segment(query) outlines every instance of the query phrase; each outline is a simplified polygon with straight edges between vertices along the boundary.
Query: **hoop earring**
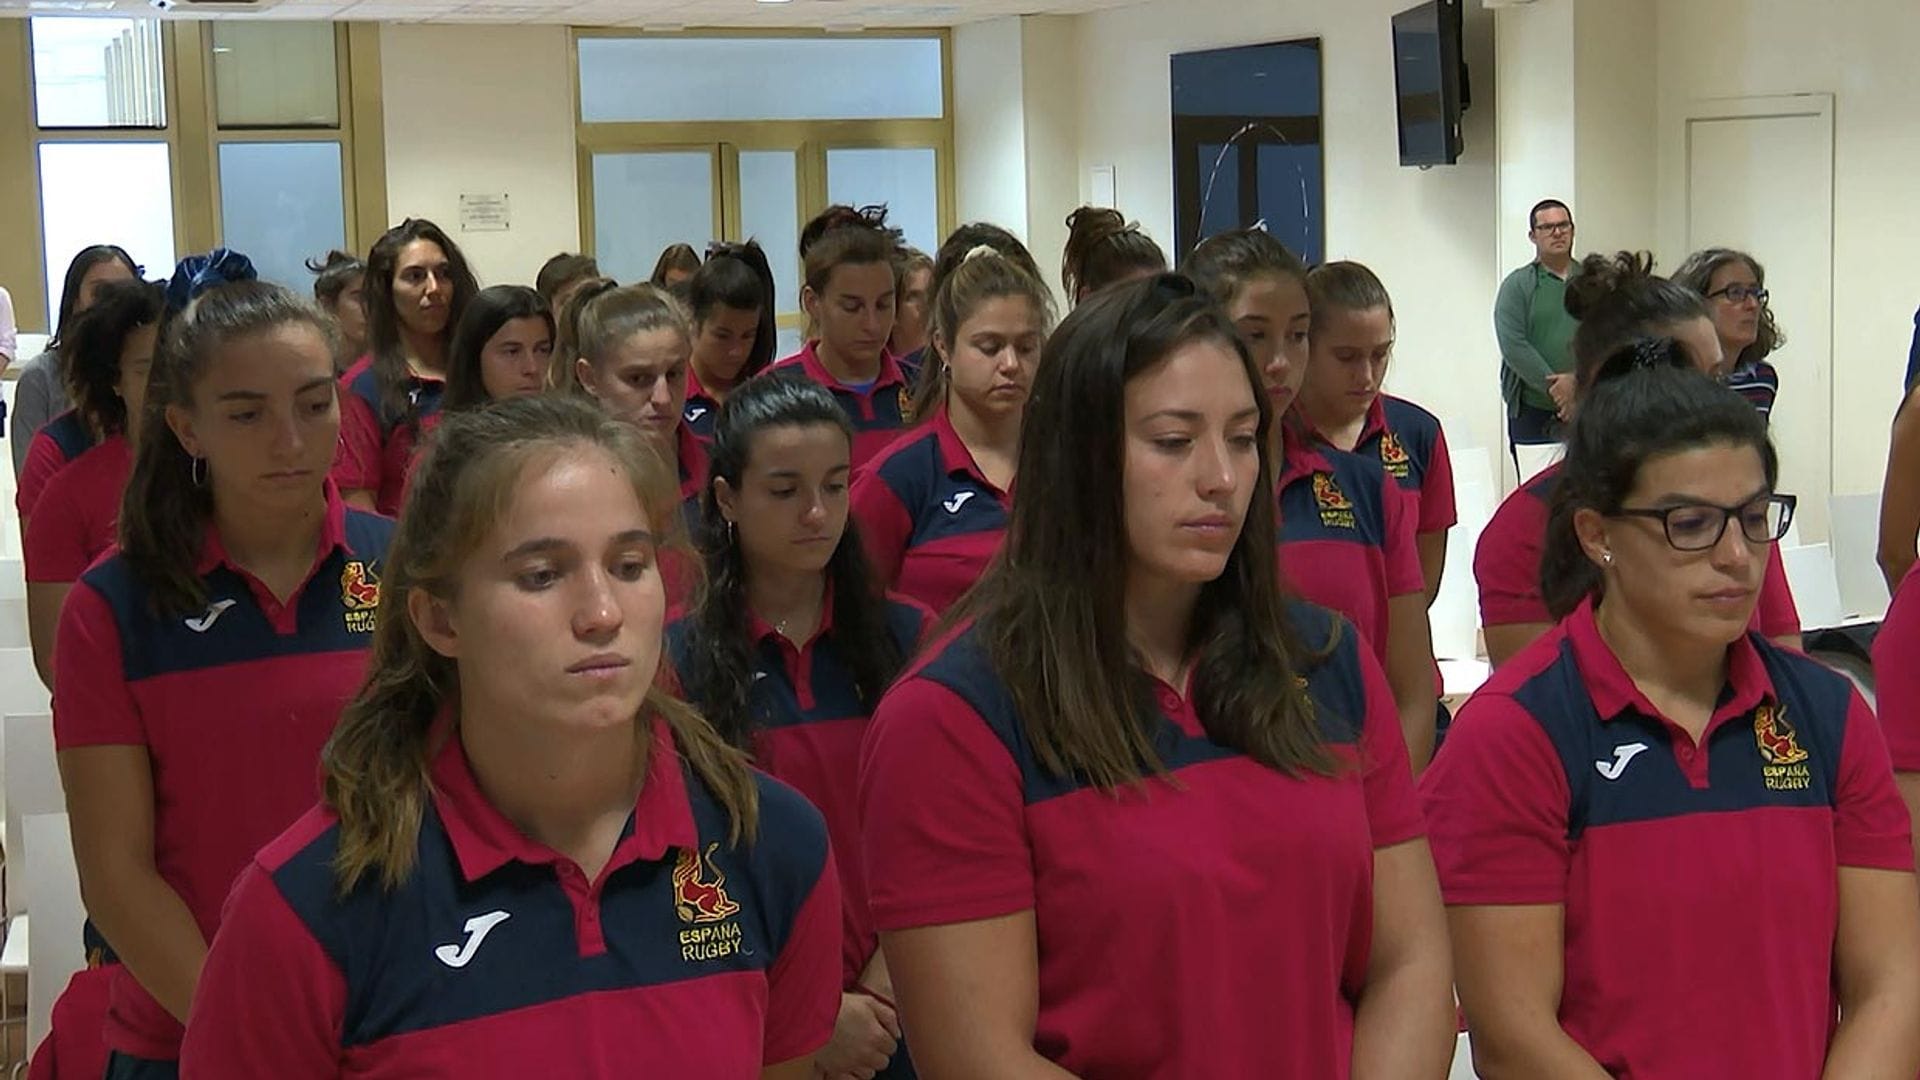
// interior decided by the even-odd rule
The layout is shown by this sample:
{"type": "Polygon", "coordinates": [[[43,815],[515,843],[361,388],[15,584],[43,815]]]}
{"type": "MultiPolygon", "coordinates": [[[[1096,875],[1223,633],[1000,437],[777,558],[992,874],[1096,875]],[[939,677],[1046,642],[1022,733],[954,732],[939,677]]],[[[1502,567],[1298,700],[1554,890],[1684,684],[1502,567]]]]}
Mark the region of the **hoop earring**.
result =
{"type": "Polygon", "coordinates": [[[191,457],[190,474],[193,486],[202,487],[205,483],[205,474],[204,459],[197,457],[191,457]]]}

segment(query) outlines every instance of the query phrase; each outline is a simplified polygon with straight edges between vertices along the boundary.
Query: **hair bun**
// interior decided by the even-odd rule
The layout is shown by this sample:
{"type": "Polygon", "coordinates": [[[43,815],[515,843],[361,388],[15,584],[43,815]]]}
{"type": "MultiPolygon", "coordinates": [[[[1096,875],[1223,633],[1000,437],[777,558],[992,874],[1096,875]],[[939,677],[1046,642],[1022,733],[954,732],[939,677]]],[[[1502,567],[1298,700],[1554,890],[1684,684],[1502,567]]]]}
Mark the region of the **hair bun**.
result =
{"type": "Polygon", "coordinates": [[[167,310],[174,313],[182,311],[195,299],[210,289],[230,283],[255,281],[259,277],[250,259],[242,253],[224,247],[215,249],[203,255],[192,255],[180,261],[166,287],[167,310]]]}
{"type": "Polygon", "coordinates": [[[1583,320],[1611,297],[1637,281],[1654,278],[1654,259],[1650,252],[1621,251],[1611,255],[1595,253],[1584,258],[1566,282],[1565,308],[1574,318],[1583,320]]]}
{"type": "Polygon", "coordinates": [[[1002,257],[1002,253],[994,245],[982,243],[970,248],[962,259],[962,264],[973,261],[978,258],[991,257],[1002,257]]]}

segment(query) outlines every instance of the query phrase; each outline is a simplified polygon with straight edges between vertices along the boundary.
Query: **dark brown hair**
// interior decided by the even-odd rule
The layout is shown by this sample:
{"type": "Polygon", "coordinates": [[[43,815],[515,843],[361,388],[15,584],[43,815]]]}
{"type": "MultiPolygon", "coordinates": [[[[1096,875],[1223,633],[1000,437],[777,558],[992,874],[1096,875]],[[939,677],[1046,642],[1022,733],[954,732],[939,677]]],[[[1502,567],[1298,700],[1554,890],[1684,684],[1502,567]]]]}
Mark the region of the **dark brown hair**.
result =
{"type": "Polygon", "coordinates": [[[1068,296],[1073,302],[1138,273],[1166,271],[1168,262],[1163,250],[1134,223],[1129,222],[1115,209],[1081,206],[1066,218],[1069,235],[1063,251],[1062,282],[1068,296]]]}
{"type": "Polygon", "coordinates": [[[1204,287],[1221,303],[1229,305],[1249,283],[1261,278],[1280,277],[1306,283],[1309,272],[1303,261],[1288,249],[1280,240],[1262,228],[1243,228],[1215,234],[1197,245],[1181,270],[1204,287]]]}
{"type": "Polygon", "coordinates": [[[65,382],[75,410],[91,430],[102,437],[126,430],[126,403],[118,394],[123,349],[129,335],[140,328],[162,324],[166,316],[163,287],[136,279],[103,286],[93,306],[74,319],[65,348],[65,382]]]}
{"type": "Polygon", "coordinates": [[[1373,271],[1361,263],[1349,261],[1336,261],[1316,267],[1307,275],[1306,285],[1312,317],[1311,330],[1324,329],[1324,317],[1336,311],[1351,313],[1385,309],[1391,326],[1396,322],[1391,299],[1384,285],[1373,271]]]}
{"type": "Polygon", "coordinates": [[[803,263],[804,284],[818,294],[824,293],[835,270],[842,266],[882,264],[891,265],[900,242],[898,231],[887,226],[885,206],[866,207],[858,210],[839,205],[830,207],[810,221],[803,232],[800,247],[803,263]]]}
{"type": "Polygon", "coordinates": [[[977,617],[979,639],[1012,697],[1039,764],[1052,775],[1082,777],[1107,790],[1166,770],[1153,736],[1151,694],[1127,639],[1124,591],[1129,559],[1124,525],[1125,391],[1128,383],[1156,369],[1185,343],[1215,341],[1237,355],[1259,414],[1260,467],[1247,516],[1222,575],[1202,587],[1186,643],[1195,656],[1194,705],[1209,738],[1286,773],[1330,772],[1334,766],[1300,676],[1313,659],[1293,631],[1277,569],[1272,460],[1265,449],[1274,417],[1252,360],[1225,314],[1185,276],[1162,275],[1100,293],[1066,318],[1047,344],[1025,412],[1017,471],[1023,488],[1045,496],[1015,500],[1003,550],[981,581],[948,618],[954,622],[977,617]]]}
{"type": "MultiPolygon", "coordinates": [[[[720,510],[714,484],[722,478],[738,492],[758,435],[772,428],[829,426],[852,441],[852,426],[830,392],[797,372],[777,371],[742,384],[721,406],[715,424],[708,477],[702,497],[701,545],[708,586],[691,618],[685,675],[688,694],[725,740],[751,753],[757,722],[750,705],[755,650],[747,625],[747,568],[742,547],[720,510]]],[[[856,697],[869,714],[899,671],[904,658],[889,628],[885,596],[874,579],[851,515],[824,573],[832,591],[832,647],[852,675],[856,697]]]]}
{"type": "Polygon", "coordinates": [[[306,260],[305,264],[308,270],[316,275],[313,291],[315,300],[330,312],[344,291],[355,282],[364,282],[366,264],[358,256],[334,249],[323,258],[306,260]]]}
{"type": "Polygon", "coordinates": [[[584,254],[562,252],[551,257],[543,264],[536,276],[534,288],[551,306],[564,287],[574,282],[599,276],[600,272],[595,258],[584,254]]]}
{"type": "MultiPolygon", "coordinates": [[[[417,589],[440,598],[452,597],[461,565],[504,514],[528,471],[562,453],[587,447],[607,455],[624,471],[652,523],[678,518],[677,488],[636,430],[609,418],[584,400],[548,396],[515,399],[445,417],[412,479],[386,563],[367,679],[322,753],[324,800],[339,816],[340,837],[333,868],[342,895],[373,873],[388,890],[405,883],[416,861],[420,825],[429,796],[430,736],[436,717],[456,699],[459,665],[426,645],[408,612],[408,596],[417,589]]],[[[653,752],[646,721],[655,715],[667,721],[679,756],[716,797],[730,818],[733,842],[757,833],[757,790],[743,756],[720,740],[691,707],[668,694],[658,676],[636,720],[636,754],[653,752]]]]}
{"type": "Polygon", "coordinates": [[[697,272],[701,265],[700,257],[692,245],[683,242],[672,244],[662,250],[648,281],[657,287],[667,288],[669,274],[676,271],[690,275],[697,272]]]}
{"type": "Polygon", "coordinates": [[[449,339],[464,315],[465,308],[478,290],[477,281],[459,248],[439,226],[425,219],[408,218],[382,235],[373,246],[368,257],[365,288],[369,346],[378,394],[380,420],[389,426],[416,424],[418,408],[409,392],[409,369],[394,298],[394,281],[402,251],[414,241],[430,241],[440,248],[448,262],[453,283],[446,334],[449,339]]]}
{"type": "Polygon", "coordinates": [[[774,277],[765,253],[757,242],[750,240],[742,244],[721,243],[710,246],[707,258],[688,284],[687,302],[696,333],[718,305],[742,311],[757,311],[759,315],[753,347],[738,375],[742,381],[758,374],[772,363],[778,342],[774,277]]]}
{"type": "Polygon", "coordinates": [[[1597,253],[1586,257],[1566,284],[1565,308],[1580,324],[1572,342],[1577,388],[1582,395],[1592,385],[1602,365],[1625,345],[1693,319],[1711,319],[1704,299],[1697,292],[1655,274],[1651,253],[1622,251],[1609,256],[1597,253]]]}
{"type": "Polygon", "coordinates": [[[133,574],[151,593],[157,613],[164,615],[195,615],[206,607],[205,585],[196,570],[213,504],[213,485],[195,482],[195,463],[164,418],[168,406],[194,409],[193,393],[216,352],[228,343],[293,324],[311,327],[332,356],[334,323],[308,301],[277,285],[255,281],[220,285],[203,293],[169,323],[149,376],[139,441],[119,513],[117,542],[133,574]]]}
{"type": "Polygon", "coordinates": [[[490,400],[482,373],[482,353],[487,344],[507,323],[520,318],[539,318],[544,321],[550,338],[556,337],[556,323],[545,299],[534,289],[518,285],[489,286],[479,292],[454,331],[447,357],[447,381],[442,403],[443,411],[456,411],[480,406],[490,400]]]}

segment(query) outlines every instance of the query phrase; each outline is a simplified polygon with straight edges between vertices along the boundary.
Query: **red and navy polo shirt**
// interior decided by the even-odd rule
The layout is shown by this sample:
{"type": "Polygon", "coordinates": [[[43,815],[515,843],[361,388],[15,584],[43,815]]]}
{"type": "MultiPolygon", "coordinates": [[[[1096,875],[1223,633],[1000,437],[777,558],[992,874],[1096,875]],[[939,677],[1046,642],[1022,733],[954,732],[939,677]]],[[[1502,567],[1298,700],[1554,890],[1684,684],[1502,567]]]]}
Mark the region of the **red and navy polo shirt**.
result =
{"type": "Polygon", "coordinates": [[[124,436],[116,433],[73,460],[49,481],[30,519],[24,542],[25,580],[34,583],[72,583],[98,558],[116,543],[117,518],[132,464],[132,453],[124,436]]]}
{"type": "Polygon", "coordinates": [[[893,354],[883,351],[879,374],[874,382],[862,391],[841,382],[825,368],[817,353],[818,341],[809,340],[799,352],[776,362],[774,369],[796,368],[831,392],[855,430],[850,464],[856,471],[898,437],[899,431],[911,423],[911,390],[893,354]]]}
{"type": "Polygon", "coordinates": [[[1379,465],[1363,457],[1304,440],[1290,426],[1285,431],[1284,464],[1277,482],[1279,551],[1281,575],[1295,594],[1347,616],[1383,663],[1387,647],[1389,599],[1424,592],[1425,586],[1414,538],[1414,522],[1402,492],[1379,465]]]}
{"type": "Polygon", "coordinates": [[[1612,1075],[1648,1078],[1819,1076],[1835,1019],[1833,946],[1838,918],[1837,867],[1913,870],[1907,818],[1874,715],[1846,678],[1753,632],[1729,646],[1726,684],[1709,725],[1697,743],[1640,692],[1598,632],[1590,603],[1515,657],[1464,705],[1420,784],[1445,900],[1450,905],[1564,905],[1564,985],[1559,1008],[1560,1025],[1612,1075]]]}
{"type": "Polygon", "coordinates": [[[709,445],[713,441],[715,421],[722,402],[703,387],[693,366],[689,363],[686,374],[688,387],[683,410],[683,428],[689,432],[703,445],[709,445]]]}
{"type": "Polygon", "coordinates": [[[1327,652],[1304,677],[1323,736],[1344,768],[1331,777],[1290,777],[1208,739],[1187,694],[1141,677],[1141,711],[1169,774],[1109,793],[1042,768],[1007,689],[971,627],[951,636],[890,690],[878,709],[863,752],[860,811],[873,917],[882,933],[1033,912],[1037,931],[1038,1012],[1033,1044],[1036,1052],[1076,1075],[1156,1080],[1200,1076],[1349,1076],[1355,1003],[1364,987],[1371,945],[1374,851],[1420,837],[1423,828],[1390,689],[1377,662],[1337,615],[1294,601],[1288,610],[1302,640],[1327,652]]]}
{"type": "Polygon", "coordinates": [[[854,478],[850,506],[876,578],[886,586],[924,604],[936,612],[944,612],[981,577],[1001,547],[1010,511],[1010,496],[985,479],[943,407],[922,426],[900,438],[867,463],[854,478]]]}
{"type": "MultiPolygon", "coordinates": [[[[869,721],[850,670],[832,634],[832,588],[828,589],[817,634],[797,647],[749,609],[746,620],[754,667],[748,699],[755,723],[754,754],[758,766],[797,790],[822,813],[837,857],[843,906],[841,987],[853,989],[875,952],[877,946],[858,849],[857,786],[860,747],[869,721]]],[[[903,660],[911,658],[932,619],[931,612],[910,600],[890,598],[886,607],[889,628],[903,660]]],[[[690,620],[679,620],[668,628],[669,654],[684,683],[699,638],[690,620]]]]}
{"type": "Polygon", "coordinates": [[[47,485],[55,474],[95,445],[97,438],[76,410],[69,409],[47,423],[34,435],[18,480],[16,494],[16,510],[21,517],[29,519],[47,485]]]}
{"type": "Polygon", "coordinates": [[[396,517],[403,503],[405,488],[421,441],[438,425],[445,386],[444,380],[409,374],[408,392],[418,419],[405,423],[388,419],[382,412],[379,387],[370,355],[353,364],[340,378],[340,446],[331,475],[341,490],[374,492],[376,509],[385,516],[396,517]]]}
{"type": "Polygon", "coordinates": [[[1442,533],[1458,522],[1453,476],[1446,440],[1439,419],[1416,403],[1381,393],[1372,402],[1353,452],[1378,461],[1408,497],[1414,510],[1415,530],[1418,534],[1442,533]]]}
{"type": "MultiPolygon", "coordinates": [[[[148,591],[121,554],[111,554],[84,573],[64,604],[57,638],[53,724],[59,750],[102,745],[143,745],[150,756],[153,774],[154,860],[159,874],[180,897],[209,941],[213,937],[229,887],[255,853],[316,801],[319,753],[344,707],[362,683],[380,592],[379,579],[394,523],[376,515],[348,509],[329,484],[327,514],[311,575],[285,603],[230,558],[210,524],[197,567],[210,602],[204,613],[185,616],[156,614],[148,591]]],[[[177,1056],[181,1027],[124,968],[115,967],[107,1035],[111,1047],[138,1058],[168,1060],[177,1056]]]]}
{"type": "MultiPolygon", "coordinates": [[[[1481,533],[1473,562],[1483,626],[1554,623],[1541,592],[1540,569],[1550,518],[1554,487],[1562,466],[1555,462],[1506,497],[1481,533]]],[[[1758,601],[1750,626],[1771,638],[1799,634],[1802,628],[1777,544],[1769,545],[1767,564],[1758,601]]]]}
{"type": "Polygon", "coordinates": [[[1901,581],[1873,642],[1872,654],[1877,710],[1894,768],[1900,772],[1920,772],[1920,564],[1916,564],[1901,581]]]}
{"type": "Polygon", "coordinates": [[[317,807],[258,855],[240,876],[197,988],[182,1064],[182,1075],[217,1077],[624,1077],[636,1074],[753,1080],[765,1066],[811,1055],[828,1041],[839,1003],[839,889],[821,817],[793,790],[757,774],[761,823],[753,841],[731,846],[726,810],[679,756],[666,724],[655,721],[649,769],[632,815],[605,869],[591,882],[573,861],[525,836],[480,791],[458,737],[444,736],[432,764],[433,794],[420,826],[418,863],[404,885],[389,891],[374,873],[342,898],[333,869],[340,829],[332,811],[317,807]]]}

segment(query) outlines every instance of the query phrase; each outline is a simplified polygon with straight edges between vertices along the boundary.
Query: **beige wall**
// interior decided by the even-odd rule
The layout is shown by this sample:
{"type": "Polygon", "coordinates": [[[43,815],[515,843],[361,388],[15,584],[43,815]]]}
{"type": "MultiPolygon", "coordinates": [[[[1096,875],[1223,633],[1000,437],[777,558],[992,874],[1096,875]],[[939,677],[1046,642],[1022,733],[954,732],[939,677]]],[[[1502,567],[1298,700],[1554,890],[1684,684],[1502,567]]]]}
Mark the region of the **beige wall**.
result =
{"type": "Polygon", "coordinates": [[[447,229],[467,255],[483,284],[530,283],[541,264],[554,253],[580,248],[575,138],[571,99],[568,30],[559,26],[464,26],[416,24],[383,27],[382,62],[389,214],[396,221],[408,216],[428,216],[447,229]],[[460,232],[459,194],[509,195],[512,228],[505,232],[460,232]]]}
{"type": "MultiPolygon", "coordinates": [[[[1404,0],[1344,0],[1340,3],[1248,4],[1235,0],[1156,0],[1079,18],[1079,162],[1115,165],[1119,206],[1165,244],[1173,235],[1169,56],[1178,51],[1314,36],[1322,38],[1328,256],[1367,261],[1393,292],[1400,334],[1389,387],[1439,413],[1455,446],[1493,447],[1501,437],[1497,352],[1491,335],[1491,307],[1502,269],[1498,257],[1491,19],[1469,3],[1468,58],[1474,69],[1474,105],[1465,122],[1466,155],[1457,166],[1422,170],[1398,166],[1390,14],[1407,6],[1404,0]]],[[[1044,262],[1058,251],[1036,251],[1044,262]]]]}
{"type": "Polygon", "coordinates": [[[956,215],[959,222],[984,221],[1000,223],[1025,240],[1028,208],[1025,103],[1022,56],[1022,18],[1010,17],[956,27],[952,37],[953,93],[956,104],[954,127],[956,166],[956,215]]]}

